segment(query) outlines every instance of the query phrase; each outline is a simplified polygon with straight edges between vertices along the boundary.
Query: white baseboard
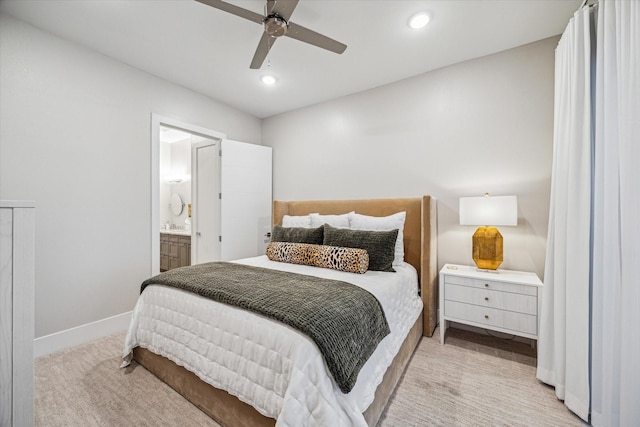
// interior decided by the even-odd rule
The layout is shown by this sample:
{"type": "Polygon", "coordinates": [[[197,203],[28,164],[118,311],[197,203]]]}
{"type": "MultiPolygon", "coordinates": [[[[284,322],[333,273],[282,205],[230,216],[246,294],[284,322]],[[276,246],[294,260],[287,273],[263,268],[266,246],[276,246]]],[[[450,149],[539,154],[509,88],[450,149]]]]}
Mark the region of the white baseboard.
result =
{"type": "Polygon", "coordinates": [[[127,329],[132,315],[131,311],[65,330],[34,339],[34,358],[43,356],[78,345],[82,344],[116,333],[127,329]]]}

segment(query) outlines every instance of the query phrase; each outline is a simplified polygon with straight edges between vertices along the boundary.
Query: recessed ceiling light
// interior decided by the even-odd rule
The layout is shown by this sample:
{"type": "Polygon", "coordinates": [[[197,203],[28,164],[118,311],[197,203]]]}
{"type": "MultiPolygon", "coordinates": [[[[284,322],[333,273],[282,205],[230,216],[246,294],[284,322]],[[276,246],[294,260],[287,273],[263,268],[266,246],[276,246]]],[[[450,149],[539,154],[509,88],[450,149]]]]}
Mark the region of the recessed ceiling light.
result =
{"type": "Polygon", "coordinates": [[[409,26],[414,29],[419,29],[425,27],[428,23],[430,19],[429,15],[427,13],[421,12],[416,14],[415,14],[410,18],[409,22],[409,26]]]}
{"type": "Polygon", "coordinates": [[[269,75],[265,75],[261,77],[261,81],[266,85],[271,85],[275,84],[277,80],[274,76],[269,75]]]}

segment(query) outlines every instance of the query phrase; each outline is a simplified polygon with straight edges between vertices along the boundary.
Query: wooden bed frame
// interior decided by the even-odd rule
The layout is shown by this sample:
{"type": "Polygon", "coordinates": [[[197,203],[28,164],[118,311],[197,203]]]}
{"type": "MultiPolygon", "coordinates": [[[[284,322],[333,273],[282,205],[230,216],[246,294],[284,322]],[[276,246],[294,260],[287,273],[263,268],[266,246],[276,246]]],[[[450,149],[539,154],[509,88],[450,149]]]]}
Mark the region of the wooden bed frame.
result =
{"type": "MultiPolygon", "coordinates": [[[[424,308],[422,314],[416,321],[376,391],[374,401],[363,414],[369,426],[376,425],[387,403],[406,367],[422,335],[431,336],[436,326],[437,299],[437,263],[436,204],[435,199],[429,196],[418,198],[321,201],[298,201],[292,202],[274,201],[273,210],[273,224],[281,224],[284,215],[306,215],[310,213],[329,214],[341,214],[352,211],[370,216],[385,216],[402,211],[406,211],[404,234],[405,261],[411,264],[417,269],[424,308]]],[[[134,359],[223,426],[274,426],[276,421],[261,414],[251,406],[233,396],[202,381],[193,373],[165,358],[137,346],[134,350],[134,359]]]]}

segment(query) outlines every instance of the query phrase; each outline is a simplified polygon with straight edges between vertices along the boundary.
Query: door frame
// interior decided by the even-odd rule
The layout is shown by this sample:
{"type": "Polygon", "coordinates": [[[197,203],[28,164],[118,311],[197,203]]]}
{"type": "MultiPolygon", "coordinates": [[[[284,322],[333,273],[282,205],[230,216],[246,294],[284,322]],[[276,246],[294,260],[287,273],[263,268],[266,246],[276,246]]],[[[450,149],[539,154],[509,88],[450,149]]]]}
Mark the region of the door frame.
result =
{"type": "Polygon", "coordinates": [[[226,139],[226,134],[224,133],[155,113],[151,113],[151,193],[150,220],[151,266],[150,276],[158,275],[160,271],[160,231],[159,214],[160,154],[160,126],[175,128],[192,134],[210,138],[222,140],[226,139]]]}

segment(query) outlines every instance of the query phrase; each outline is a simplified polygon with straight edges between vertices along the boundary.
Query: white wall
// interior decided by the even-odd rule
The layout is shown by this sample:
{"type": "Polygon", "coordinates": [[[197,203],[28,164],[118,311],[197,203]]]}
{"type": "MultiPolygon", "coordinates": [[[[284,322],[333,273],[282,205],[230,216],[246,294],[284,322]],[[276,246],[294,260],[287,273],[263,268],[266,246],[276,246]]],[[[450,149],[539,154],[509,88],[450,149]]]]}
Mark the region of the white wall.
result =
{"type": "Polygon", "coordinates": [[[152,112],[227,134],[232,139],[259,144],[261,140],[261,121],[208,98],[56,37],[2,14],[0,21],[0,199],[32,199],[36,201],[36,338],[131,310],[139,292],[139,285],[150,273],[151,242],[150,229],[151,208],[150,151],[152,112]]]}
{"type": "Polygon", "coordinates": [[[191,187],[192,183],[191,178],[191,135],[187,139],[170,143],[166,142],[160,142],[160,182],[159,189],[160,193],[159,222],[159,227],[163,226],[167,223],[180,227],[185,227],[185,221],[188,217],[188,206],[192,201],[191,187]],[[180,196],[185,206],[180,215],[174,215],[171,210],[170,203],[171,197],[174,193],[180,196]],[[181,177],[182,181],[178,183],[169,183],[168,178],[173,176],[181,177]]]}
{"type": "Polygon", "coordinates": [[[439,265],[449,262],[471,264],[471,236],[476,227],[458,225],[458,197],[484,194],[518,195],[519,227],[500,227],[504,240],[504,268],[534,271],[543,277],[549,201],[552,147],[554,50],[559,38],[555,37],[532,44],[448,67],[378,88],[263,120],[263,143],[274,148],[274,200],[411,197],[429,194],[438,198],[439,265]]]}
{"type": "Polygon", "coordinates": [[[170,208],[170,203],[171,189],[172,185],[168,183],[165,177],[169,175],[171,171],[171,144],[169,143],[160,141],[159,146],[159,174],[160,178],[159,185],[159,210],[158,214],[159,218],[159,222],[158,226],[164,226],[167,222],[171,223],[171,218],[172,214],[170,208]]]}
{"type": "Polygon", "coordinates": [[[177,142],[171,145],[171,163],[172,173],[176,173],[183,176],[183,181],[179,183],[169,185],[172,187],[169,193],[175,193],[179,195],[185,205],[181,214],[177,215],[171,214],[171,223],[181,227],[185,225],[185,220],[188,216],[188,210],[187,206],[192,202],[191,187],[192,182],[191,179],[192,170],[191,165],[191,138],[187,141],[177,142]]]}

